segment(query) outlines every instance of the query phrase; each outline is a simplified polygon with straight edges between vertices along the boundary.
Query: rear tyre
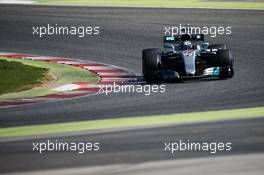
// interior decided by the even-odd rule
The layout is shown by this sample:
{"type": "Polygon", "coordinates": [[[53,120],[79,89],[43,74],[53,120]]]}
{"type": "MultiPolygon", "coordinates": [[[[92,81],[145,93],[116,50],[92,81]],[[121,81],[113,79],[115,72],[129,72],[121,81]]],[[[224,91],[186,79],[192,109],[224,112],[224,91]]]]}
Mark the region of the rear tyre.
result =
{"type": "Polygon", "coordinates": [[[142,53],[142,71],[145,79],[147,83],[156,83],[160,81],[161,81],[161,73],[160,69],[161,63],[161,50],[159,49],[154,48],[152,49],[144,49],[142,53]]]}
{"type": "Polygon", "coordinates": [[[230,50],[226,49],[228,50],[219,50],[217,53],[217,65],[221,67],[220,78],[232,78],[234,75],[234,59],[232,54],[230,50]]]}

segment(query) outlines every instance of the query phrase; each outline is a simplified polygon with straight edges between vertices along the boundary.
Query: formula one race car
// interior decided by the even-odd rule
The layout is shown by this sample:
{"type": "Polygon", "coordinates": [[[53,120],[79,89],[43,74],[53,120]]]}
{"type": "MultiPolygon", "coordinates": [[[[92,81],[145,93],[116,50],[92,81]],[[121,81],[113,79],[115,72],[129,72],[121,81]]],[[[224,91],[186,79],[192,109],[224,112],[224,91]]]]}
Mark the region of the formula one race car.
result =
{"type": "Polygon", "coordinates": [[[169,36],[164,36],[164,52],[156,48],[144,49],[142,53],[143,74],[145,79],[147,83],[155,83],[168,80],[178,80],[192,78],[203,78],[208,77],[229,78],[233,77],[234,73],[234,59],[230,50],[226,48],[225,44],[215,44],[209,45],[209,43],[205,41],[203,34],[183,34],[179,35],[169,36]]]}

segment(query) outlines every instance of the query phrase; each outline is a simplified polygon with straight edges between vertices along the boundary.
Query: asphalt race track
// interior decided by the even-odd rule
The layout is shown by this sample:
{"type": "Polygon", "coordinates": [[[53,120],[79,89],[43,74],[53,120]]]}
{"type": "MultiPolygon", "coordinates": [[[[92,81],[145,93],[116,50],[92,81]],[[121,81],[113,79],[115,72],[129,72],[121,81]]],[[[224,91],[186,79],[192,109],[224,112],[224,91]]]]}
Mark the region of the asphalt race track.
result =
{"type": "MultiPolygon", "coordinates": [[[[120,165],[131,165],[135,164],[140,165],[141,163],[150,162],[155,167],[159,167],[160,163],[155,163],[156,161],[161,162],[167,160],[195,160],[201,158],[212,158],[241,155],[262,155],[261,162],[263,162],[264,131],[263,127],[264,123],[264,119],[256,119],[252,120],[246,120],[205,124],[187,125],[158,128],[141,129],[131,130],[109,131],[94,133],[80,133],[73,136],[62,136],[50,138],[35,139],[33,138],[10,141],[0,141],[0,151],[1,157],[0,161],[1,172],[35,171],[52,169],[50,170],[77,167],[86,167],[120,165]],[[83,154],[79,154],[76,152],[65,151],[57,152],[45,152],[41,154],[32,151],[32,142],[45,142],[47,139],[70,143],[71,142],[77,143],[82,142],[99,142],[101,147],[99,152],[87,152],[83,154]],[[180,140],[187,141],[188,139],[192,142],[232,142],[232,150],[227,152],[223,151],[215,154],[211,154],[207,151],[179,151],[172,154],[165,150],[164,142],[176,142],[180,140]]],[[[120,168],[116,170],[108,170],[101,167],[101,171],[95,174],[120,174],[137,173],[125,168],[120,168]]],[[[234,172],[241,172],[245,169],[250,168],[256,164],[249,161],[249,163],[245,162],[243,167],[239,166],[234,166],[234,172]]],[[[197,163],[189,164],[185,165],[186,169],[196,172],[196,168],[202,166],[197,163]]],[[[264,171],[263,165],[260,169],[255,169],[254,171],[264,171]]],[[[213,171],[215,168],[205,167],[204,169],[213,171]]],[[[234,159],[232,159],[227,162],[232,166],[234,159]]],[[[217,166],[218,162],[210,161],[213,165],[217,166]]],[[[218,174],[224,174],[225,170],[222,169],[218,174]]],[[[161,174],[166,174],[166,168],[159,171],[164,170],[161,174]]],[[[179,171],[177,166],[174,167],[175,172],[179,171]]],[[[81,174],[77,170],[72,174],[81,174]]],[[[85,174],[94,172],[87,171],[85,174]]],[[[246,157],[241,160],[248,159],[246,157]]]]}
{"type": "MultiPolygon", "coordinates": [[[[176,84],[166,84],[166,94],[159,93],[148,96],[141,94],[117,94],[92,96],[71,100],[39,103],[34,105],[21,106],[12,108],[0,109],[0,127],[84,120],[173,113],[262,106],[264,102],[263,53],[264,24],[263,19],[264,11],[230,10],[176,9],[115,8],[40,6],[28,6],[0,5],[0,51],[7,52],[25,53],[48,56],[71,57],[107,63],[127,68],[141,75],[141,50],[150,47],[162,47],[162,36],[164,32],[164,26],[174,26],[180,24],[188,24],[196,26],[232,26],[232,36],[218,36],[214,38],[207,38],[214,43],[225,43],[232,50],[235,57],[235,77],[229,80],[193,81],[176,84]],[[98,36],[80,38],[72,36],[58,36],[38,38],[32,35],[32,26],[45,26],[49,24],[80,26],[100,26],[102,33],[98,36]]],[[[85,166],[123,163],[138,163],[159,160],[174,159],[175,157],[163,154],[162,137],[173,139],[183,138],[213,140],[228,140],[233,141],[235,145],[232,154],[251,153],[259,153],[264,151],[263,147],[264,125],[263,118],[254,120],[238,121],[196,125],[180,126],[156,129],[135,130],[116,133],[96,134],[84,134],[77,139],[81,140],[98,139],[105,143],[106,153],[90,156],[73,155],[69,153],[50,153],[45,156],[32,153],[31,140],[0,143],[1,157],[1,172],[85,166]],[[25,162],[25,160],[30,160],[32,164],[25,162]],[[137,146],[134,140],[139,141],[137,146]],[[153,142],[153,147],[148,148],[153,142]],[[122,140],[120,144],[115,142],[122,140]]],[[[208,156],[200,153],[181,153],[177,158],[208,156]]],[[[77,137],[65,137],[66,140],[76,140],[77,137]]]]}
{"type": "Polygon", "coordinates": [[[83,98],[77,100],[38,104],[34,106],[26,106],[0,110],[0,125],[4,126],[84,120],[143,115],[162,114],[180,112],[212,110],[226,108],[237,108],[263,105],[264,93],[263,94],[264,80],[262,75],[264,62],[263,57],[263,32],[262,11],[215,10],[163,9],[142,9],[102,8],[70,7],[10,6],[1,5],[0,25],[0,51],[29,53],[38,55],[68,57],[87,59],[116,65],[130,69],[141,74],[141,52],[143,48],[162,46],[162,36],[164,32],[164,26],[174,26],[180,23],[184,24],[212,26],[217,25],[232,26],[232,35],[209,40],[218,43],[225,43],[234,51],[236,74],[233,79],[224,81],[193,82],[178,84],[167,84],[165,94],[158,93],[148,96],[141,94],[113,94],[109,96],[102,95],[98,96],[83,98]],[[39,38],[32,35],[32,26],[44,26],[48,24],[87,26],[96,25],[101,27],[101,36],[83,38],[64,36],[56,36],[48,38],[39,38]]]}

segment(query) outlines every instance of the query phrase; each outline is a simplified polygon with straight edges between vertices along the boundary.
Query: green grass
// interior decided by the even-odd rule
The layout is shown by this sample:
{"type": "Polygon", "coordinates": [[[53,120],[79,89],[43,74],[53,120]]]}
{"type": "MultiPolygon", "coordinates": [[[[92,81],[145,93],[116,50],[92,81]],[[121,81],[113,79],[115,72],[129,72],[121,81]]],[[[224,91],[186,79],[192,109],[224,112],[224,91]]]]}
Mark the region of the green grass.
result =
{"type": "Polygon", "coordinates": [[[46,73],[47,75],[48,69],[31,66],[22,64],[22,63],[12,61],[0,60],[0,76],[1,74],[0,83],[0,95],[5,93],[16,92],[25,90],[30,89],[37,85],[41,84],[41,83],[45,78],[46,73]]]}
{"type": "Polygon", "coordinates": [[[235,2],[229,1],[231,2],[211,2],[204,0],[37,0],[37,3],[44,4],[48,4],[55,5],[53,4],[66,5],[78,5],[99,6],[123,6],[128,7],[126,6],[135,7],[158,7],[179,8],[209,8],[240,9],[264,9],[264,2],[235,2]]]}
{"type": "MultiPolygon", "coordinates": [[[[264,107],[257,107],[253,108],[235,109],[229,110],[211,111],[203,112],[181,113],[177,114],[163,115],[145,116],[135,117],[122,118],[110,119],[87,121],[73,122],[54,124],[46,124],[27,126],[14,127],[4,128],[0,128],[0,137],[16,137],[49,134],[72,132],[85,131],[105,129],[121,128],[132,127],[153,126],[158,125],[164,125],[189,123],[208,122],[224,120],[245,119],[251,118],[264,117],[264,107]]],[[[86,117],[89,118],[89,116],[86,117]]]]}
{"type": "Polygon", "coordinates": [[[6,101],[18,99],[23,98],[30,98],[36,96],[42,96],[47,95],[56,92],[50,89],[52,89],[66,84],[70,84],[74,82],[95,82],[99,81],[99,77],[95,74],[81,68],[76,67],[63,64],[53,63],[41,61],[34,61],[25,59],[5,58],[0,58],[0,60],[13,60],[19,63],[23,63],[25,65],[33,66],[42,68],[49,69],[50,74],[54,75],[57,77],[57,81],[52,84],[48,86],[38,87],[28,90],[19,92],[4,94],[0,96],[0,101],[6,101]]]}

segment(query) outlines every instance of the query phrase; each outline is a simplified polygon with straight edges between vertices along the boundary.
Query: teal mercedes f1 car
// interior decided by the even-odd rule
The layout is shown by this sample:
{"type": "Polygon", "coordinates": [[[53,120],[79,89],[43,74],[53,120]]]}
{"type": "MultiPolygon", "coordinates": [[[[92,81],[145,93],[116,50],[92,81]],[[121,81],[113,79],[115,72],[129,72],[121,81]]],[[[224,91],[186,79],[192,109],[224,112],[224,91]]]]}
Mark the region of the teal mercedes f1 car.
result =
{"type": "Polygon", "coordinates": [[[164,81],[169,80],[177,80],[193,78],[200,78],[217,77],[223,79],[230,78],[234,76],[234,58],[230,50],[223,44],[212,44],[212,45],[205,41],[203,34],[183,34],[179,35],[169,36],[164,36],[164,42],[163,40],[164,49],[163,51],[156,48],[144,49],[142,53],[142,68],[144,77],[147,83],[155,83],[164,81]]]}

